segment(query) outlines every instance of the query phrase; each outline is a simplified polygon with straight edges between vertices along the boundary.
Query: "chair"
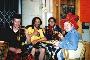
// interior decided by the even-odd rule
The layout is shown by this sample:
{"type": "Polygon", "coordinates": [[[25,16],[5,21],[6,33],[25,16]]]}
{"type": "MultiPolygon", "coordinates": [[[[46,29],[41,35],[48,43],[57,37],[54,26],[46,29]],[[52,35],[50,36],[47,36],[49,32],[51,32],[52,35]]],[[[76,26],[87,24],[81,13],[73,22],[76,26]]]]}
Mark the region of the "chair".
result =
{"type": "Polygon", "coordinates": [[[7,56],[8,48],[8,43],[3,41],[0,41],[0,60],[5,60],[7,56]]]}
{"type": "Polygon", "coordinates": [[[65,60],[83,60],[84,57],[85,59],[85,46],[83,42],[84,41],[79,41],[77,50],[76,51],[74,50],[69,50],[63,49],[64,56],[65,60]]]}

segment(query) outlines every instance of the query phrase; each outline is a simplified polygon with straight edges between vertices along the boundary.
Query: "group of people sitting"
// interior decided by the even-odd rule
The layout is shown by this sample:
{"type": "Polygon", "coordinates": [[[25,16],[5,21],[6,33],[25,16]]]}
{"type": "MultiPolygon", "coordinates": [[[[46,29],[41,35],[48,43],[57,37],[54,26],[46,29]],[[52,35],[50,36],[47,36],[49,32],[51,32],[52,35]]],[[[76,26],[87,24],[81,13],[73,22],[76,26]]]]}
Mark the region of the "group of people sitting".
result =
{"type": "Polygon", "coordinates": [[[22,56],[23,55],[24,55],[23,57],[25,57],[24,52],[25,53],[27,52],[28,53],[27,58],[24,59],[25,60],[25,59],[28,60],[28,59],[30,60],[29,55],[32,55],[33,59],[35,60],[36,56],[35,57],[36,52],[40,51],[39,52],[39,56],[38,59],[40,60],[44,60],[44,59],[46,52],[49,54],[48,60],[51,60],[52,59],[52,55],[54,51],[55,52],[55,56],[54,59],[58,60],[62,60],[64,59],[63,54],[61,50],[61,49],[76,50],[77,50],[78,47],[79,37],[80,39],[79,34],[76,29],[78,28],[78,26],[76,22],[77,17],[72,14],[73,13],[68,13],[66,17],[66,18],[61,20],[61,26],[60,28],[57,24],[56,26],[56,19],[54,17],[50,17],[48,20],[48,24],[49,22],[48,26],[44,27],[46,28],[41,28],[42,22],[42,20],[38,17],[34,17],[32,20],[32,25],[29,25],[24,28],[25,27],[21,27],[21,17],[22,19],[21,15],[18,14],[14,15],[12,21],[11,26],[6,27],[4,32],[3,35],[3,39],[1,39],[9,43],[9,50],[7,54],[7,58],[6,56],[5,60],[23,60],[22,56]],[[57,40],[59,41],[54,44],[47,43],[44,41],[49,41],[52,40],[57,40]]]}

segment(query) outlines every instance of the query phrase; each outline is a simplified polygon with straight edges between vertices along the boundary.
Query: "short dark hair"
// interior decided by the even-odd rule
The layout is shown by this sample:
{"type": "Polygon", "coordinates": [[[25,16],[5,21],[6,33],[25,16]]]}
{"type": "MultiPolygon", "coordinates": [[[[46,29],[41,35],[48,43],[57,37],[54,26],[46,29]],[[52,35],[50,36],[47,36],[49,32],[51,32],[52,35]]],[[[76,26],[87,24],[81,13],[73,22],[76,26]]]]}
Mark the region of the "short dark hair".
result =
{"type": "Polygon", "coordinates": [[[21,14],[14,14],[12,18],[14,21],[14,18],[19,19],[23,18],[22,17],[21,14]]]}
{"type": "Polygon", "coordinates": [[[40,20],[40,24],[41,26],[42,22],[40,18],[38,17],[34,17],[32,20],[32,25],[34,25],[36,19],[39,19],[40,20]]]}
{"type": "MultiPolygon", "coordinates": [[[[18,19],[22,19],[22,18],[21,14],[14,14],[12,17],[12,21],[10,22],[10,26],[14,25],[13,24],[13,22],[15,18],[18,19]]],[[[20,24],[22,24],[21,22],[20,24]]]]}
{"type": "Polygon", "coordinates": [[[52,18],[53,20],[56,24],[56,19],[54,17],[50,17],[48,20],[49,23],[52,18]]]}

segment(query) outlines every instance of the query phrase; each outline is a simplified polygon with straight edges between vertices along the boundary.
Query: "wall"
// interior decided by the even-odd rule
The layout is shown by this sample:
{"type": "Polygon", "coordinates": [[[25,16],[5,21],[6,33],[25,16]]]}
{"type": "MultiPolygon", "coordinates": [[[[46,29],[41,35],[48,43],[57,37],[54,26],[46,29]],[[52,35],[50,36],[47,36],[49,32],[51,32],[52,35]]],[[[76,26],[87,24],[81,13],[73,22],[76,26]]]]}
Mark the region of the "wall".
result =
{"type": "Polygon", "coordinates": [[[42,20],[42,24],[43,22],[42,27],[44,27],[48,24],[47,19],[48,21],[48,18],[52,16],[52,10],[53,12],[52,5],[52,0],[22,0],[22,22],[23,26],[30,25],[32,22],[32,18],[36,16],[40,17],[42,20]]]}
{"type": "Polygon", "coordinates": [[[22,0],[22,23],[24,26],[29,25],[32,23],[32,18],[36,16],[40,17],[41,19],[41,15],[42,13],[40,7],[41,2],[40,4],[41,0],[22,0]]]}
{"type": "Polygon", "coordinates": [[[80,0],[80,20],[83,22],[90,22],[90,6],[89,3],[90,5],[90,0],[80,0]]]}
{"type": "Polygon", "coordinates": [[[80,20],[83,24],[83,22],[88,23],[89,23],[89,28],[87,29],[82,29],[82,38],[85,42],[86,41],[90,42],[90,7],[89,3],[90,5],[90,0],[80,0],[80,20]]]}

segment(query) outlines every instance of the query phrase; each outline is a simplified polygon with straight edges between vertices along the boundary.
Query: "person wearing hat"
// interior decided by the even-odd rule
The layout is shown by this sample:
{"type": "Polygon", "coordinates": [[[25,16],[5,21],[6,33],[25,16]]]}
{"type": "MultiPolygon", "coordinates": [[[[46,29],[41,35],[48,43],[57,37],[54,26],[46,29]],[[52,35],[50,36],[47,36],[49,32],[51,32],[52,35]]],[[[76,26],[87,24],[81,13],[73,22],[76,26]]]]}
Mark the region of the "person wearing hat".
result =
{"type": "MultiPolygon", "coordinates": [[[[78,43],[80,38],[79,34],[76,29],[78,28],[78,26],[75,20],[71,20],[65,19],[60,21],[62,22],[61,23],[62,27],[67,33],[64,38],[62,34],[57,35],[62,39],[57,43],[56,42],[56,46],[58,46],[60,48],[70,50],[77,50],[78,46],[78,43]]],[[[58,60],[63,60],[64,58],[63,59],[63,54],[60,50],[57,54],[57,56],[58,60]]]]}

